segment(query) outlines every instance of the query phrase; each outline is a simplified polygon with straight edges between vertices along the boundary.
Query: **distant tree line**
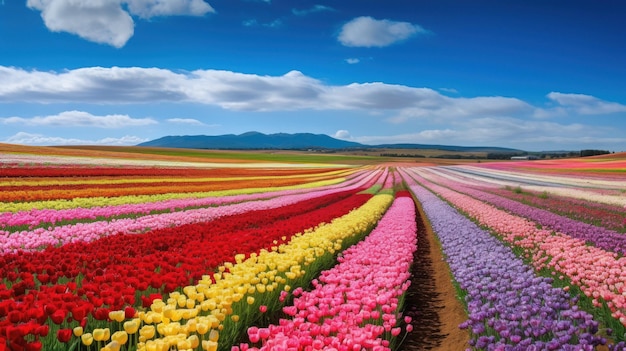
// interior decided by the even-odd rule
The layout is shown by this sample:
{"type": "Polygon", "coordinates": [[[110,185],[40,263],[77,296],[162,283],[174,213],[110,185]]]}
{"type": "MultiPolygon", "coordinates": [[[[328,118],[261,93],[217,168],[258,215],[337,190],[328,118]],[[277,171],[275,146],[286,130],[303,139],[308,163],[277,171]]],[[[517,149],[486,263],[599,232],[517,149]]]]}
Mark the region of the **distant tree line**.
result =
{"type": "Polygon", "coordinates": [[[381,153],[380,156],[383,157],[405,157],[420,158],[424,158],[427,156],[416,154],[407,154],[401,153],[403,154],[395,153],[381,153]]]}
{"type": "Polygon", "coordinates": [[[552,159],[556,158],[577,157],[583,155],[578,152],[574,151],[564,152],[536,152],[532,153],[524,152],[500,152],[488,153],[486,158],[496,160],[509,160],[515,156],[525,156],[532,155],[537,157],[541,159],[545,159],[549,158],[552,159]]]}
{"type": "Polygon", "coordinates": [[[599,155],[610,154],[610,152],[605,150],[597,150],[591,149],[587,149],[585,150],[581,150],[580,152],[580,156],[583,157],[599,155]]]}
{"type": "MultiPolygon", "coordinates": [[[[574,151],[552,152],[491,152],[486,154],[486,156],[481,156],[470,154],[445,154],[427,157],[429,158],[452,159],[477,159],[500,160],[509,160],[515,156],[526,156],[531,155],[541,159],[549,159],[573,157],[582,157],[607,154],[611,152],[604,150],[593,150],[581,150],[580,152],[574,151]]],[[[417,154],[395,153],[381,153],[380,157],[395,157],[418,158],[426,158],[427,156],[417,154]]]]}
{"type": "Polygon", "coordinates": [[[431,156],[432,158],[451,159],[484,159],[484,157],[482,156],[472,155],[452,154],[441,154],[443,155],[431,156]]]}

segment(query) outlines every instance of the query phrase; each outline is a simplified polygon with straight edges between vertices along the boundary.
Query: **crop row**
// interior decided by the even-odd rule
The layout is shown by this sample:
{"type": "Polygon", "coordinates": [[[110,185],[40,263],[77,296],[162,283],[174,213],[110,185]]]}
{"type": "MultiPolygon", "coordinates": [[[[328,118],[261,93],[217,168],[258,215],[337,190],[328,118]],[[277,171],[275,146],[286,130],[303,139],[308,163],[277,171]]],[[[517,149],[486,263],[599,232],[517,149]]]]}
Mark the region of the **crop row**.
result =
{"type": "Polygon", "coordinates": [[[610,315],[605,317],[616,319],[622,326],[626,324],[625,312],[626,302],[624,282],[626,278],[625,266],[626,259],[613,252],[587,245],[585,241],[570,236],[566,233],[545,229],[532,220],[514,215],[478,200],[433,183],[426,179],[428,173],[416,170],[413,174],[419,182],[442,197],[471,218],[495,233],[506,243],[520,252],[532,265],[537,271],[548,270],[561,279],[565,278],[591,299],[594,307],[600,310],[605,306],[609,309],[610,315]]]}
{"type": "Polygon", "coordinates": [[[417,196],[433,230],[437,234],[454,278],[464,292],[469,319],[460,326],[468,329],[473,337],[469,343],[477,350],[592,350],[599,344],[605,344],[606,340],[595,335],[598,331],[598,324],[590,314],[578,309],[577,300],[562,289],[553,287],[550,279],[540,277],[508,248],[490,234],[413,180],[430,185],[421,178],[411,174],[406,176],[412,192],[417,196]]]}
{"type": "Polygon", "coordinates": [[[204,222],[150,231],[140,235],[115,235],[88,243],[69,243],[57,248],[49,248],[40,252],[2,255],[2,277],[5,277],[5,287],[1,290],[0,316],[4,317],[1,336],[11,332],[14,339],[10,343],[20,343],[41,335],[40,330],[46,326],[57,325],[62,329],[83,322],[79,317],[91,316],[95,320],[106,320],[111,310],[147,303],[144,296],[149,292],[171,292],[194,281],[211,272],[221,263],[232,261],[237,253],[250,253],[288,241],[292,235],[342,215],[366,201],[371,195],[354,195],[355,190],[313,198],[285,206],[268,209],[248,209],[254,211],[229,216],[213,222],[204,222]]]}

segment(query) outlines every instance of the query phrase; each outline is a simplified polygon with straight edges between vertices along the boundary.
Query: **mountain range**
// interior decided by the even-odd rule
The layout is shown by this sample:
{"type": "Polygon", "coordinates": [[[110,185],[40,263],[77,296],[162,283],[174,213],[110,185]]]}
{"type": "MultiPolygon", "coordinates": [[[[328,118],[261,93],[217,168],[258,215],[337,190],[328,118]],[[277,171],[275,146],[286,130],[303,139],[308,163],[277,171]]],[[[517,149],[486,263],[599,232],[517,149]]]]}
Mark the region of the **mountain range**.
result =
{"type": "Polygon", "coordinates": [[[204,149],[228,149],[232,150],[273,149],[291,149],[295,150],[310,149],[366,149],[370,148],[387,149],[425,149],[461,152],[521,152],[521,150],[499,147],[475,147],[440,145],[416,144],[405,143],[397,144],[368,145],[334,138],[324,134],[300,133],[289,134],[285,133],[266,134],[258,132],[249,132],[238,135],[230,134],[213,136],[205,135],[183,136],[167,136],[139,144],[139,146],[204,149]]]}

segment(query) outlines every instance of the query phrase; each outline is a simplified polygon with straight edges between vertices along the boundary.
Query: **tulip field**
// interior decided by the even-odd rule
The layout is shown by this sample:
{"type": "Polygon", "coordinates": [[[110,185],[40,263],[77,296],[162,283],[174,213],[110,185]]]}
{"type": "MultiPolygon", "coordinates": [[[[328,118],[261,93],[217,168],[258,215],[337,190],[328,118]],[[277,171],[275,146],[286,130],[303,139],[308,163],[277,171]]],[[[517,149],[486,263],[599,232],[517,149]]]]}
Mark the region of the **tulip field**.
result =
{"type": "Polygon", "coordinates": [[[425,260],[444,261],[448,287],[457,297],[443,306],[441,313],[456,304],[462,306],[458,324],[440,317],[442,323],[450,323],[462,338],[427,347],[443,350],[621,350],[626,348],[626,157],[523,162],[473,163],[439,166],[404,163],[276,162],[221,160],[177,160],[144,156],[133,158],[73,157],[0,152],[0,350],[138,350],[155,351],[178,350],[376,350],[415,350],[413,339],[425,339],[423,325],[435,322],[422,315],[434,301],[411,298],[423,287],[411,283],[425,260]],[[425,239],[436,241],[437,256],[416,260],[425,239]]]}

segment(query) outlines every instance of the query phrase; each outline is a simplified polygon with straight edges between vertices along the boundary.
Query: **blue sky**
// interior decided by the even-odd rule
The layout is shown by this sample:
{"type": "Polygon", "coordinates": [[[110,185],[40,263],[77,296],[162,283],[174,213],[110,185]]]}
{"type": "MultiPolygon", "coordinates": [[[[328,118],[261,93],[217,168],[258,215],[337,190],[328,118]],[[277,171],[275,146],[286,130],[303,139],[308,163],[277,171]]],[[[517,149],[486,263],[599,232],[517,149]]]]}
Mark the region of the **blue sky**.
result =
{"type": "Polygon", "coordinates": [[[37,145],[80,144],[131,145],[169,135],[216,135],[257,131],[267,133],[319,133],[368,144],[405,143],[512,147],[531,151],[597,149],[626,152],[626,5],[621,0],[510,0],[506,1],[398,0],[291,1],[281,0],[0,0],[0,142],[37,145]]]}

